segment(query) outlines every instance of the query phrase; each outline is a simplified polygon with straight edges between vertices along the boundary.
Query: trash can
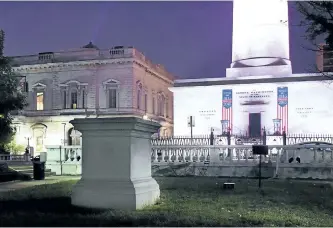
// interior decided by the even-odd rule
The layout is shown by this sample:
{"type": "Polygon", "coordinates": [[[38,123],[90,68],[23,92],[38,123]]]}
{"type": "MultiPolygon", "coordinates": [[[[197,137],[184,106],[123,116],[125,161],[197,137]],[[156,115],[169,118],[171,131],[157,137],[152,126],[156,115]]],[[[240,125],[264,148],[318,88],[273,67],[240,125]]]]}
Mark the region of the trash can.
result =
{"type": "Polygon", "coordinates": [[[40,157],[35,157],[32,162],[33,162],[33,176],[34,180],[44,180],[45,178],[45,162],[41,162],[39,158],[40,157]]]}

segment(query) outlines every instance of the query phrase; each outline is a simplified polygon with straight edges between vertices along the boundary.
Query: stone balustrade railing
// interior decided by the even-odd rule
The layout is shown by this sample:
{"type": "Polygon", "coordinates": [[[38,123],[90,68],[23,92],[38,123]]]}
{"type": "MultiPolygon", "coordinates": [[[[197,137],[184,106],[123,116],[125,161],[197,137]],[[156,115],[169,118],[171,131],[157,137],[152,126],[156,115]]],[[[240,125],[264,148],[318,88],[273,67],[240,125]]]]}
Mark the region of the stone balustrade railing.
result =
{"type": "Polygon", "coordinates": [[[30,161],[30,156],[28,155],[21,155],[5,154],[0,154],[0,161],[7,161],[5,162],[12,161],[24,161],[22,162],[30,161]]]}
{"type": "Polygon", "coordinates": [[[47,151],[47,158],[46,167],[50,169],[58,175],[77,175],[81,174],[82,155],[82,151],[81,146],[61,146],[58,145],[54,146],[48,146],[46,147],[47,151]]]}
{"type": "MultiPolygon", "coordinates": [[[[153,145],[151,157],[153,163],[174,162],[210,162],[214,163],[233,162],[259,162],[259,155],[253,155],[251,145],[216,145],[212,146],[208,145],[203,145],[199,146],[195,145],[189,146],[190,145],[184,146],[179,145],[173,146],[153,145]]],[[[262,156],[262,161],[271,162],[287,163],[296,162],[296,157],[300,158],[300,163],[317,163],[324,162],[333,163],[333,145],[289,145],[285,146],[279,145],[270,145],[268,148],[268,156],[262,156]]]]}
{"type": "Polygon", "coordinates": [[[81,160],[82,156],[82,151],[81,146],[60,146],[56,145],[54,146],[47,146],[47,160],[50,161],[59,161],[66,163],[73,162],[77,162],[81,160]]]}
{"type": "MultiPolygon", "coordinates": [[[[154,138],[151,140],[152,146],[158,146],[177,145],[181,146],[192,145],[200,146],[203,145],[210,145],[210,139],[209,135],[203,135],[201,136],[196,136],[192,138],[188,137],[178,137],[176,136],[172,137],[168,137],[162,138],[164,137],[158,138],[154,138]]],[[[214,140],[214,145],[227,145],[227,138],[225,137],[217,137],[215,136],[213,140],[214,140]]],[[[232,141],[234,141],[234,139],[232,136],[232,141]]]]}

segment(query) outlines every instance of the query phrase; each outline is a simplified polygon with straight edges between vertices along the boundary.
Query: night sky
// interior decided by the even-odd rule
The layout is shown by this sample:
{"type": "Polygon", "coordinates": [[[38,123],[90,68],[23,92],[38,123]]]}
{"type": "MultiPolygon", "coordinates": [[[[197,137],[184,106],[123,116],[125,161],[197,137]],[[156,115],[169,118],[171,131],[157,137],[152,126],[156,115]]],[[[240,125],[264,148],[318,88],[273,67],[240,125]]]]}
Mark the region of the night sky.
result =
{"type": "MultiPolygon", "coordinates": [[[[80,47],[91,41],[101,49],[116,46],[134,46],[142,52],[155,63],[161,63],[172,73],[181,78],[225,77],[225,68],[230,67],[231,59],[232,24],[232,2],[0,2],[0,26],[6,33],[5,54],[10,56],[36,54],[40,52],[65,50],[80,47]]],[[[303,37],[305,29],[297,26],[301,18],[291,1],[289,9],[290,39],[290,50],[294,73],[304,73],[314,69],[315,59],[315,53],[303,47],[308,44],[303,37]]]]}

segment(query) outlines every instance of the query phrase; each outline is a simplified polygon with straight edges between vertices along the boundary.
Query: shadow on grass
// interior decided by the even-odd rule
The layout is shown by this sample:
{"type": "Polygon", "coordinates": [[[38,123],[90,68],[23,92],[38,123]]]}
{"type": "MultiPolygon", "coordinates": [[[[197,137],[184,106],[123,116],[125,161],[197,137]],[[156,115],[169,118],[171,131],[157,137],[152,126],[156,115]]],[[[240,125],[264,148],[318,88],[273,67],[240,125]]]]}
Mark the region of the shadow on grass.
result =
{"type": "Polygon", "coordinates": [[[102,212],[104,210],[99,210],[84,208],[76,207],[71,205],[71,197],[57,197],[53,198],[34,199],[20,200],[16,200],[0,201],[0,214],[3,212],[18,212],[16,211],[25,212],[31,212],[54,213],[61,214],[76,213],[85,214],[102,212]]]}
{"type": "Polygon", "coordinates": [[[182,226],[219,226],[220,224],[214,221],[210,221],[206,219],[194,218],[190,216],[181,216],[178,214],[171,212],[157,212],[152,211],[148,213],[144,211],[135,211],[105,210],[100,210],[83,208],[72,206],[71,203],[70,197],[59,197],[57,198],[51,198],[35,199],[15,201],[16,200],[2,201],[0,204],[0,226],[32,226],[39,227],[46,226],[50,227],[61,226],[70,226],[74,227],[81,226],[85,227],[100,226],[119,226],[123,227],[136,226],[169,226],[173,227],[182,226]]]}

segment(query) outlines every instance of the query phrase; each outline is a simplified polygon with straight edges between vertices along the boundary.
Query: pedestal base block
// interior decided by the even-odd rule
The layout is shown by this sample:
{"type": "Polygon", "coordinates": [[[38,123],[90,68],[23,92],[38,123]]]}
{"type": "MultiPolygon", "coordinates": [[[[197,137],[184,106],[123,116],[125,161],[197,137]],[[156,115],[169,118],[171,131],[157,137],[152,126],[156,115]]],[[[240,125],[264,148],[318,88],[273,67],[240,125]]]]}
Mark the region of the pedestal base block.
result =
{"type": "Polygon", "coordinates": [[[103,209],[111,209],[134,210],[144,208],[142,207],[154,204],[159,199],[160,193],[159,185],[157,184],[156,180],[150,177],[146,179],[126,180],[113,181],[109,180],[96,180],[82,179],[74,186],[71,199],[73,205],[90,208],[103,209]]]}

